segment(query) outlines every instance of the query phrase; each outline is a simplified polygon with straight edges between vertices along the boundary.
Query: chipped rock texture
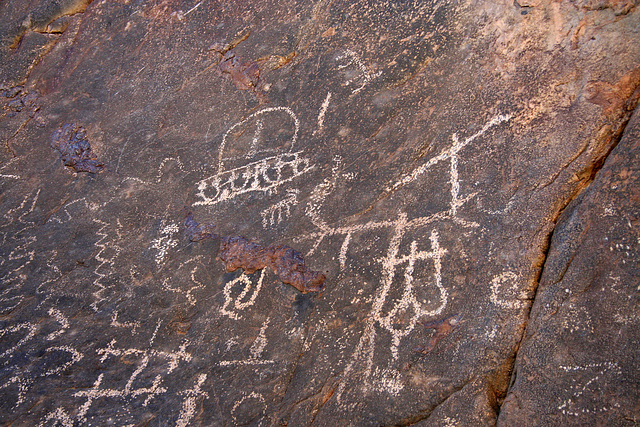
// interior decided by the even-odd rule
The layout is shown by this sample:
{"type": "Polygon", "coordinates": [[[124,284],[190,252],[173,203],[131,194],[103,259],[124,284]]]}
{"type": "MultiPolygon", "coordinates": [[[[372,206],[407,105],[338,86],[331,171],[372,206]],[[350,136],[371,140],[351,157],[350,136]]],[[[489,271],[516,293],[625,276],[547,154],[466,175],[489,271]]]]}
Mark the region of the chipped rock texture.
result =
{"type": "Polygon", "coordinates": [[[152,1],[20,0],[0,2],[0,413],[0,424],[13,426],[134,425],[318,425],[633,425],[640,417],[638,389],[638,165],[640,77],[640,7],[636,1],[550,1],[214,0],[152,1]],[[262,257],[254,260],[228,258],[238,244],[262,257]],[[243,241],[224,241],[216,236],[249,236],[243,241]],[[303,286],[286,284],[292,271],[303,286]]]}

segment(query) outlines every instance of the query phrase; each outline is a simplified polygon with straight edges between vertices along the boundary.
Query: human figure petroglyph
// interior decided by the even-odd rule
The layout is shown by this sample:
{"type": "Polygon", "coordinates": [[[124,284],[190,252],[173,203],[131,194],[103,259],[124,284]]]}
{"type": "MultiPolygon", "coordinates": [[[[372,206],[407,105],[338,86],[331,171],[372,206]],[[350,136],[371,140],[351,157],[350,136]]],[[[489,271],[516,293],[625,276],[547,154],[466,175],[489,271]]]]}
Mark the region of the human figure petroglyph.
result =
{"type": "Polygon", "coordinates": [[[86,398],[85,402],[78,410],[76,417],[80,422],[86,422],[88,412],[96,400],[104,398],[115,398],[119,397],[124,399],[145,397],[142,406],[147,406],[152,399],[160,394],[167,392],[167,388],[163,385],[163,378],[176,370],[181,362],[189,362],[192,357],[190,353],[186,352],[186,348],[189,344],[188,340],[182,343],[176,351],[155,350],[152,347],[157,329],[152,337],[148,348],[116,348],[116,340],[112,340],[106,347],[97,350],[97,354],[101,356],[100,362],[103,363],[111,358],[116,361],[126,358],[138,358],[137,368],[132,372],[123,388],[117,389],[104,386],[105,374],[100,373],[91,388],[74,392],[74,397],[86,398]],[[148,368],[157,370],[162,367],[161,372],[156,374],[151,383],[144,386],[134,384],[142,372],[148,368]]]}
{"type": "Polygon", "coordinates": [[[334,190],[340,176],[341,161],[337,160],[330,176],[318,185],[312,192],[305,212],[317,230],[300,237],[300,241],[309,240],[313,243],[308,255],[312,255],[326,238],[337,235],[341,240],[338,262],[342,271],[349,264],[349,247],[354,236],[366,232],[376,231],[380,233],[391,232],[386,255],[377,261],[381,266],[381,287],[376,290],[367,324],[355,349],[353,357],[345,369],[337,392],[338,400],[344,392],[347,378],[354,372],[356,366],[364,365],[365,388],[371,387],[370,378],[376,377],[382,389],[388,381],[387,376],[374,375],[373,359],[379,334],[383,330],[391,336],[390,363],[394,363],[398,358],[400,341],[411,334],[418,322],[442,314],[448,303],[448,292],[442,278],[443,258],[447,252],[440,244],[436,224],[445,221],[450,221],[463,227],[474,229],[480,225],[460,217],[461,208],[477,194],[461,195],[459,169],[459,156],[461,151],[492,128],[511,119],[511,115],[500,114],[487,121],[480,130],[465,139],[460,139],[456,133],[451,136],[451,145],[391,183],[384,190],[384,194],[389,194],[421,178],[441,162],[449,161],[448,175],[449,199],[447,208],[428,216],[411,218],[401,211],[395,220],[378,220],[360,224],[330,225],[321,217],[325,201],[334,190]],[[421,284],[419,288],[433,287],[438,297],[426,305],[415,297],[414,275],[418,271],[430,271],[434,272],[431,280],[421,284]],[[421,239],[413,239],[409,244],[408,253],[401,255],[404,238],[409,231],[413,235],[429,226],[434,227],[430,233],[431,250],[420,250],[421,239]],[[390,295],[399,266],[403,268],[403,287],[400,298],[388,308],[390,295]],[[403,313],[406,318],[407,313],[412,313],[401,327],[394,321],[403,313]]]}

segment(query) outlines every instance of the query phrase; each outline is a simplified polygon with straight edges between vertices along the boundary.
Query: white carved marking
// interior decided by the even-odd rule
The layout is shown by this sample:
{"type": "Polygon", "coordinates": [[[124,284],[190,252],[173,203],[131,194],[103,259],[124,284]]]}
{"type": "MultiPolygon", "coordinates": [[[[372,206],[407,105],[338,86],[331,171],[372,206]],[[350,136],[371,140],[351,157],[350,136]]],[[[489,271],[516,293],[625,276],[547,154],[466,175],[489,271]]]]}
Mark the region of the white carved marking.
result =
{"type": "MultiPolygon", "coordinates": [[[[379,261],[382,267],[382,286],[376,290],[368,321],[351,359],[344,371],[336,394],[339,401],[346,386],[347,379],[354,371],[356,365],[364,365],[365,388],[369,388],[373,370],[373,359],[379,327],[391,334],[391,364],[398,359],[398,349],[400,342],[412,332],[419,318],[440,315],[448,303],[448,293],[442,282],[442,258],[446,250],[441,248],[436,230],[430,231],[431,251],[418,250],[419,240],[411,241],[408,255],[400,255],[401,243],[409,231],[425,227],[437,221],[449,220],[464,227],[478,228],[478,224],[459,217],[461,207],[473,197],[475,193],[462,198],[458,168],[460,151],[494,126],[510,120],[511,115],[496,115],[476,133],[461,141],[453,134],[452,145],[387,187],[386,192],[390,193],[416,180],[441,161],[450,160],[449,176],[450,198],[448,209],[427,216],[410,219],[402,212],[396,220],[371,221],[365,224],[330,226],[321,218],[320,211],[326,198],[335,188],[338,174],[339,158],[331,177],[326,179],[312,191],[306,213],[319,230],[299,238],[315,241],[308,255],[312,254],[326,237],[339,235],[343,238],[338,258],[341,270],[347,266],[350,244],[354,234],[369,231],[388,229],[392,230],[386,256],[379,261]],[[430,284],[439,295],[436,301],[419,301],[415,295],[414,272],[419,262],[433,262],[433,279],[430,284]],[[383,309],[387,304],[398,266],[404,268],[404,287],[401,298],[384,314],[383,309]],[[402,315],[404,323],[396,322],[402,315]]],[[[396,389],[390,387],[386,377],[380,377],[377,384],[389,392],[396,389]]],[[[500,285],[508,276],[494,279],[494,285],[500,285]]]]}
{"type": "Polygon", "coordinates": [[[137,328],[141,326],[140,322],[136,321],[130,322],[121,322],[117,320],[118,318],[118,312],[117,310],[113,313],[112,318],[112,320],[110,324],[112,326],[122,328],[131,328],[131,332],[135,334],[137,329],[137,328]]]}
{"type": "Polygon", "coordinates": [[[491,294],[490,299],[493,304],[500,307],[510,309],[517,309],[522,308],[524,304],[522,300],[526,298],[526,295],[520,295],[518,291],[520,283],[519,278],[514,272],[505,272],[494,278],[491,282],[491,294]]]}
{"type": "Polygon", "coordinates": [[[72,419],[68,414],[63,408],[57,408],[56,410],[50,413],[45,417],[44,421],[39,424],[39,427],[44,427],[48,422],[52,421],[56,421],[60,423],[64,427],[73,427],[74,423],[72,419]]]}
{"type": "MultiPolygon", "coordinates": [[[[460,142],[455,133],[452,137],[453,143],[451,147],[443,151],[438,155],[433,157],[426,163],[416,168],[412,171],[404,176],[394,184],[387,188],[387,191],[393,191],[409,183],[414,181],[432,167],[441,161],[451,158],[452,164],[452,169],[454,168],[453,164],[455,161],[456,175],[456,183],[457,181],[457,154],[466,146],[485,133],[491,128],[501,123],[509,121],[512,116],[509,114],[505,115],[500,115],[496,116],[484,125],[482,129],[471,136],[460,142]]],[[[462,202],[458,201],[457,197],[453,199],[451,209],[455,212],[462,202]]],[[[452,188],[452,196],[458,192],[452,188]]],[[[454,178],[452,177],[452,183],[454,178]]]]}
{"type": "Polygon", "coordinates": [[[37,325],[26,322],[23,323],[19,324],[0,330],[0,339],[7,334],[13,333],[27,329],[27,334],[14,345],[0,354],[0,359],[9,356],[34,337],[38,329],[37,325]]]}
{"type": "MultiPolygon", "coordinates": [[[[252,344],[249,351],[251,356],[247,359],[233,360],[225,360],[218,362],[217,366],[237,366],[260,365],[272,364],[276,362],[273,360],[262,359],[264,349],[268,343],[266,336],[266,332],[271,318],[267,318],[261,327],[257,337],[252,344]]],[[[230,347],[230,344],[238,344],[234,339],[233,343],[227,342],[227,351],[230,347]]]]}
{"type": "Polygon", "coordinates": [[[56,347],[51,347],[44,350],[47,352],[60,351],[69,353],[72,359],[59,366],[50,369],[40,376],[48,376],[57,374],[65,370],[72,365],[76,363],[85,356],[73,348],[68,346],[54,346],[56,347]]]}
{"type": "Polygon", "coordinates": [[[109,234],[104,231],[109,225],[109,224],[101,220],[94,219],[94,223],[100,224],[100,228],[96,233],[100,238],[95,244],[99,249],[98,253],[95,255],[95,259],[100,263],[94,270],[94,274],[98,276],[98,279],[94,281],[94,285],[98,286],[98,290],[93,293],[95,300],[91,305],[92,309],[97,312],[99,304],[105,300],[104,293],[109,287],[106,283],[106,280],[110,275],[116,259],[120,252],[120,248],[114,245],[109,244],[109,234]]]}
{"type": "Polygon", "coordinates": [[[275,191],[284,184],[290,182],[314,169],[310,164],[309,159],[301,157],[301,152],[295,152],[275,155],[237,168],[222,172],[198,182],[197,187],[198,191],[196,195],[202,199],[193,205],[214,205],[251,192],[260,192],[269,194],[275,191]]]}
{"type": "MultiPolygon", "coordinates": [[[[252,114],[245,119],[229,128],[225,133],[220,147],[218,163],[218,173],[222,173],[224,171],[223,160],[224,150],[227,143],[228,135],[235,129],[240,126],[257,117],[273,112],[284,112],[290,116],[294,123],[295,128],[294,133],[290,140],[291,145],[290,150],[292,152],[298,137],[300,126],[299,120],[292,110],[287,107],[269,107],[252,114]]],[[[262,124],[261,120],[258,120],[260,131],[256,131],[256,135],[254,138],[254,144],[258,144],[255,140],[259,135],[262,128],[262,124]]]]}
{"type": "Polygon", "coordinates": [[[266,365],[275,363],[275,360],[257,359],[259,360],[251,359],[245,359],[241,360],[227,360],[221,361],[216,365],[222,367],[226,366],[230,366],[261,365],[266,365]]]}
{"type": "Polygon", "coordinates": [[[260,330],[258,335],[255,340],[250,349],[251,357],[253,359],[258,359],[261,357],[265,347],[267,345],[267,341],[265,337],[265,332],[269,324],[270,318],[268,318],[263,324],[260,330]]]}
{"type": "Polygon", "coordinates": [[[160,226],[160,236],[152,241],[151,248],[159,250],[158,251],[155,257],[157,265],[162,265],[167,254],[170,249],[178,245],[178,240],[173,237],[179,232],[179,226],[174,223],[167,224],[165,220],[162,220],[160,226]]]}
{"type": "Polygon", "coordinates": [[[58,310],[53,308],[49,308],[48,314],[54,318],[62,327],[57,331],[51,333],[45,338],[50,341],[55,339],[64,333],[64,332],[69,326],[69,322],[67,318],[58,310]]]}
{"type": "Polygon", "coordinates": [[[240,319],[240,315],[236,311],[241,311],[253,305],[262,287],[266,269],[261,269],[257,284],[254,289],[251,282],[251,277],[243,273],[241,275],[227,283],[224,288],[223,292],[225,299],[221,312],[225,315],[236,320],[240,319]],[[238,284],[244,285],[243,289],[235,299],[232,298],[232,294],[233,288],[238,284]],[[250,297],[246,299],[249,294],[250,292],[250,297]]]}
{"type": "Polygon", "coordinates": [[[360,82],[359,86],[352,90],[352,94],[355,94],[359,92],[370,82],[382,74],[382,72],[370,73],[365,65],[356,53],[346,48],[343,53],[335,58],[340,61],[344,59],[344,63],[338,65],[338,69],[343,69],[351,65],[355,65],[360,71],[360,75],[350,79],[345,82],[345,86],[348,86],[357,81],[360,82]]]}
{"type": "Polygon", "coordinates": [[[202,1],[200,1],[193,7],[182,15],[185,16],[189,14],[198,8],[202,3],[202,1]]]}
{"type": "Polygon", "coordinates": [[[281,223],[289,217],[291,212],[291,207],[296,205],[298,201],[296,196],[300,193],[298,189],[289,189],[284,199],[267,208],[261,212],[262,220],[262,224],[265,229],[269,227],[281,223]]]}
{"type": "Polygon", "coordinates": [[[324,123],[325,115],[329,105],[332,94],[329,91],[324,101],[321,106],[317,120],[317,127],[316,131],[319,131],[323,129],[324,123]]]}
{"type": "MultiPolygon", "coordinates": [[[[184,295],[191,306],[195,306],[197,302],[196,298],[193,294],[196,290],[205,288],[205,285],[196,278],[196,273],[201,266],[194,266],[189,272],[191,280],[197,286],[192,286],[186,291],[182,289],[173,287],[168,284],[169,278],[164,279],[162,285],[166,290],[180,294],[184,295]]],[[[203,258],[203,256],[199,255],[185,262],[181,263],[177,270],[179,271],[186,265],[197,261],[203,258]]]]}
{"type": "Polygon", "coordinates": [[[574,393],[570,398],[565,400],[558,408],[563,414],[567,415],[576,416],[588,414],[594,414],[607,411],[621,406],[617,403],[609,406],[599,406],[597,402],[601,402],[600,398],[596,399],[596,402],[589,404],[584,397],[587,393],[587,390],[591,387],[593,393],[600,397],[603,392],[602,388],[591,384],[596,384],[608,373],[618,376],[623,373],[617,362],[603,362],[599,363],[594,363],[583,366],[560,366],[560,368],[566,372],[583,372],[592,371],[596,374],[585,383],[572,386],[574,393]],[[582,397],[583,402],[580,401],[582,397]]]}
{"type": "Polygon", "coordinates": [[[260,138],[263,128],[263,122],[260,118],[256,123],[256,128],[255,132],[250,149],[247,155],[249,157],[254,157],[257,153],[260,140],[260,138]]]}
{"type": "Polygon", "coordinates": [[[255,399],[262,403],[263,407],[264,407],[263,411],[266,410],[266,403],[264,397],[260,394],[259,394],[254,391],[248,394],[247,394],[234,404],[231,410],[231,413],[236,425],[240,424],[237,419],[236,412],[240,406],[246,401],[250,399],[255,399]]]}
{"type": "Polygon", "coordinates": [[[187,397],[183,403],[180,414],[176,423],[176,427],[186,427],[195,415],[196,405],[196,399],[199,397],[208,398],[209,394],[201,390],[201,388],[207,378],[207,374],[200,374],[196,384],[193,389],[186,390],[180,393],[186,395],[187,397]]]}
{"type": "Polygon", "coordinates": [[[301,151],[293,151],[298,137],[300,126],[300,121],[289,107],[269,107],[252,114],[240,122],[234,125],[225,132],[219,151],[217,174],[197,182],[197,196],[201,199],[193,205],[214,205],[251,192],[260,192],[270,194],[277,191],[279,187],[312,170],[309,159],[301,157],[301,151]],[[294,125],[294,134],[289,140],[289,149],[287,153],[281,153],[265,158],[253,161],[245,165],[228,170],[224,168],[224,155],[230,133],[252,120],[256,120],[256,129],[251,143],[245,158],[254,159],[259,152],[271,150],[258,150],[263,131],[265,115],[275,113],[279,114],[283,112],[290,117],[294,125]]]}
{"type": "MultiPolygon", "coordinates": [[[[173,372],[178,366],[181,361],[188,362],[192,357],[185,350],[189,343],[185,341],[177,351],[169,352],[161,351],[150,348],[146,349],[128,348],[114,348],[115,340],[112,340],[106,348],[98,349],[97,353],[102,356],[99,362],[103,363],[110,357],[115,357],[117,361],[125,357],[135,356],[139,358],[138,365],[122,389],[101,388],[105,373],[100,374],[94,383],[93,387],[87,390],[81,390],[74,393],[74,397],[86,397],[86,402],[80,407],[76,417],[83,423],[87,422],[86,415],[96,399],[108,397],[112,398],[117,397],[125,399],[147,396],[142,405],[147,406],[151,399],[160,394],[167,392],[166,388],[162,386],[163,377],[173,372]],[[143,371],[148,368],[152,358],[163,360],[166,367],[166,372],[162,372],[156,375],[150,387],[135,387],[134,382],[143,371]]],[[[153,344],[154,339],[161,321],[159,321],[150,342],[149,347],[153,344]]],[[[154,371],[159,369],[153,365],[154,371]]]]}
{"type": "Polygon", "coordinates": [[[7,211],[3,216],[8,222],[2,224],[2,228],[14,224],[19,226],[9,232],[0,232],[0,245],[12,249],[9,254],[0,258],[0,303],[3,303],[0,308],[5,313],[15,309],[24,299],[24,294],[21,290],[21,286],[26,280],[28,276],[26,272],[28,266],[33,262],[36,253],[34,246],[37,240],[35,233],[31,231],[36,225],[33,220],[26,220],[27,216],[34,212],[41,190],[37,189],[26,195],[20,205],[7,211]]]}

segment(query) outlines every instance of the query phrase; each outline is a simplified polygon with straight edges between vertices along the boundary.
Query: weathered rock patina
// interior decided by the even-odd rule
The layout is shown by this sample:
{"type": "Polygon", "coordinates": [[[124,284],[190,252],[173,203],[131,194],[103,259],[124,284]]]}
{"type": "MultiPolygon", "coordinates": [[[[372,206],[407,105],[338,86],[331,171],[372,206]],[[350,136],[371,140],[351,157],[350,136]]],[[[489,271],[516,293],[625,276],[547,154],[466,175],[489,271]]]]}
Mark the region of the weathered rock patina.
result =
{"type": "Polygon", "coordinates": [[[14,426],[63,425],[632,425],[640,419],[638,329],[638,100],[640,96],[640,10],[635,1],[245,1],[24,1],[0,2],[0,137],[0,423],[14,426]],[[247,236],[267,256],[259,266],[228,272],[220,236],[247,236]],[[304,293],[280,280],[279,269],[325,275],[324,291],[304,293]]]}

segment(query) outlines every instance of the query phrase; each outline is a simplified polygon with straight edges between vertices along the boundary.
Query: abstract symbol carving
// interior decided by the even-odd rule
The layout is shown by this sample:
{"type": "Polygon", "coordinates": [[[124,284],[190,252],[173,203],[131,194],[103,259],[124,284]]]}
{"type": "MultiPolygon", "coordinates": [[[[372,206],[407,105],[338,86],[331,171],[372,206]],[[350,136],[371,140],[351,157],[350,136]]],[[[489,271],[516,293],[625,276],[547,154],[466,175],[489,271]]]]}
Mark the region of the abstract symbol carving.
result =
{"type": "Polygon", "coordinates": [[[276,191],[281,186],[310,171],[314,168],[310,163],[309,159],[302,157],[302,151],[293,151],[298,137],[300,125],[299,120],[289,107],[270,107],[259,111],[251,115],[242,121],[234,125],[224,134],[218,157],[218,170],[216,174],[197,183],[197,196],[201,199],[193,205],[214,205],[248,193],[259,192],[270,194],[276,191]],[[264,142],[263,127],[263,115],[283,115],[288,116],[294,127],[293,134],[285,143],[289,145],[288,152],[271,155],[261,159],[255,160],[259,155],[272,152],[273,149],[258,150],[260,142],[264,142]],[[251,161],[249,163],[227,170],[224,163],[234,158],[224,158],[225,151],[228,147],[230,135],[238,128],[245,126],[255,120],[255,134],[243,158],[251,161]]]}

